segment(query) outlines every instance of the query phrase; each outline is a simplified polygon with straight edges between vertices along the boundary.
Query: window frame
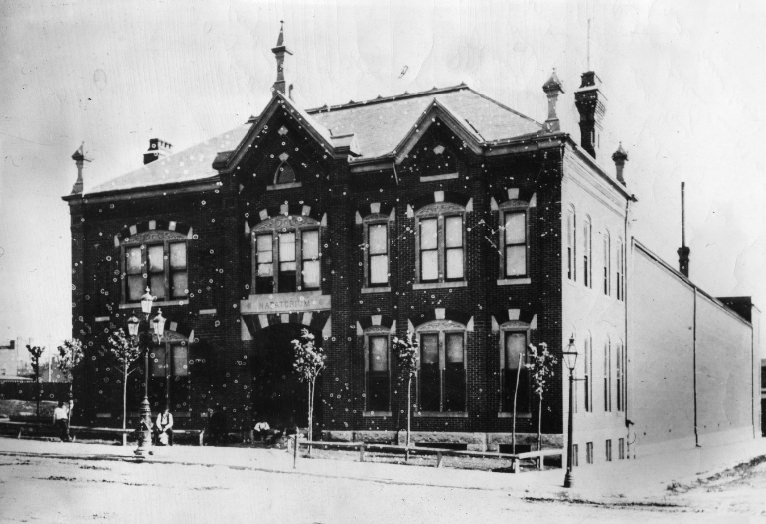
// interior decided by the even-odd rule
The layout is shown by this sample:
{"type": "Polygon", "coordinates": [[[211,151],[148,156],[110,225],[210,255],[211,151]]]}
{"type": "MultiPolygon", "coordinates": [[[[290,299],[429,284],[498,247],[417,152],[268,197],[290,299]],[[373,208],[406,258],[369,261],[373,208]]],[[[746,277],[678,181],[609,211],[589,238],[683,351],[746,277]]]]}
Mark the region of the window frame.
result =
{"type": "Polygon", "coordinates": [[[530,276],[530,235],[529,206],[527,202],[519,201],[513,201],[501,207],[500,214],[500,244],[502,248],[500,259],[500,271],[501,279],[507,279],[526,278],[530,276]],[[524,222],[524,241],[511,243],[507,242],[507,216],[522,213],[524,222]],[[508,269],[508,247],[524,246],[524,256],[525,272],[517,274],[509,274],[508,269]]]}
{"type": "Polygon", "coordinates": [[[612,412],[612,347],[610,338],[607,338],[604,347],[604,373],[603,377],[604,401],[604,412],[612,412]]]}
{"type": "Polygon", "coordinates": [[[616,273],[616,296],[618,301],[624,301],[625,290],[624,286],[625,274],[625,246],[622,238],[618,236],[617,243],[617,259],[616,264],[617,268],[616,273]]]}
{"type": "Polygon", "coordinates": [[[468,412],[468,368],[467,331],[466,326],[452,321],[440,321],[436,320],[425,324],[416,329],[420,352],[418,362],[417,385],[417,399],[418,413],[450,413],[463,414],[468,412]],[[422,373],[423,360],[422,355],[424,347],[422,342],[423,336],[436,335],[437,343],[439,391],[439,410],[422,410],[422,388],[423,384],[422,373]],[[448,401],[446,394],[447,349],[446,345],[447,335],[453,335],[460,334],[462,342],[462,398],[463,404],[461,410],[449,410],[446,406],[448,401]]]}
{"type": "Polygon", "coordinates": [[[391,242],[389,221],[385,219],[372,219],[364,221],[364,242],[367,247],[364,259],[365,281],[366,287],[371,288],[383,288],[390,287],[391,282],[391,242]],[[385,235],[385,253],[372,253],[371,228],[384,227],[385,235]],[[385,282],[373,282],[372,277],[372,261],[374,257],[385,257],[386,261],[386,278],[385,282]]]}
{"type": "Polygon", "coordinates": [[[584,355],[583,364],[584,370],[583,374],[584,384],[584,408],[585,412],[593,412],[593,347],[591,334],[589,332],[584,341],[584,355]]]}
{"type": "Polygon", "coordinates": [[[374,326],[365,330],[363,337],[365,369],[365,405],[364,412],[368,414],[374,414],[379,415],[390,414],[392,407],[392,354],[392,337],[389,329],[381,326],[374,326]],[[387,359],[386,363],[387,369],[385,372],[386,376],[387,390],[387,405],[385,409],[374,409],[371,405],[372,394],[371,385],[373,377],[373,373],[384,373],[373,371],[372,360],[372,353],[373,349],[372,338],[384,338],[386,342],[387,359]]]}
{"type": "Polygon", "coordinates": [[[430,204],[419,209],[415,214],[415,221],[416,283],[421,284],[430,284],[464,282],[467,280],[466,252],[467,244],[466,225],[467,211],[463,206],[445,202],[430,204]],[[426,251],[437,251],[437,274],[435,279],[423,279],[423,267],[422,256],[423,252],[421,228],[422,221],[436,219],[436,248],[430,248],[426,251]],[[461,221],[461,243],[459,247],[448,247],[446,240],[446,223],[448,218],[459,217],[461,221]],[[457,249],[461,250],[462,272],[460,277],[447,278],[447,251],[457,249]]]}
{"type": "Polygon", "coordinates": [[[142,280],[141,295],[149,287],[150,293],[157,296],[160,302],[183,300],[189,296],[189,259],[188,255],[189,239],[185,236],[171,232],[159,231],[151,231],[152,235],[137,235],[126,240],[120,244],[120,259],[122,280],[121,299],[121,304],[131,304],[140,302],[140,297],[131,298],[129,280],[131,276],[140,275],[142,280]],[[150,271],[149,256],[150,247],[162,246],[163,258],[163,270],[154,272],[150,271]],[[172,268],[170,245],[182,243],[185,245],[184,264],[182,268],[172,268]],[[140,253],[140,271],[136,273],[129,273],[127,257],[129,250],[138,249],[140,253]],[[186,273],[186,288],[179,294],[175,293],[176,289],[173,283],[173,276],[182,273],[186,273]],[[163,287],[163,294],[161,295],[151,288],[152,274],[158,275],[162,273],[163,287]]]}
{"type": "Polygon", "coordinates": [[[611,239],[609,231],[605,229],[603,240],[603,253],[604,251],[603,268],[603,291],[605,296],[611,296],[611,239]]]}
{"type": "Polygon", "coordinates": [[[566,268],[567,272],[567,279],[576,282],[577,271],[576,242],[576,210],[574,206],[570,204],[567,210],[566,229],[566,246],[567,264],[566,268]]]}
{"type": "Polygon", "coordinates": [[[250,286],[250,294],[270,294],[319,291],[322,286],[322,241],[323,227],[321,223],[308,217],[291,215],[270,218],[261,222],[251,229],[250,238],[251,271],[250,286]],[[294,234],[295,289],[281,290],[280,281],[281,265],[280,254],[280,235],[294,234]],[[304,284],[304,267],[307,260],[303,258],[303,234],[312,231],[317,231],[317,255],[315,259],[318,263],[318,286],[307,288],[304,284]],[[257,237],[271,235],[272,290],[258,290],[258,260],[257,237]]]}
{"type": "MultiPolygon", "coordinates": [[[[500,413],[505,414],[513,413],[513,403],[511,399],[510,405],[506,405],[506,389],[508,377],[508,371],[512,370],[516,371],[517,368],[510,368],[507,361],[507,339],[510,334],[517,333],[522,333],[525,335],[524,358],[522,363],[521,381],[525,381],[524,376],[524,366],[528,363],[529,353],[529,345],[531,342],[532,331],[529,326],[517,321],[511,321],[500,326],[500,363],[501,377],[500,392],[501,396],[500,401],[500,413]]],[[[524,418],[531,417],[532,413],[532,398],[533,394],[530,385],[528,373],[527,375],[526,382],[528,401],[528,405],[519,407],[517,403],[517,415],[524,418]]],[[[519,389],[523,385],[519,383],[519,389]]]]}
{"type": "Polygon", "coordinates": [[[584,236],[583,240],[584,244],[583,251],[583,283],[585,287],[592,288],[592,265],[593,261],[592,256],[592,224],[590,216],[586,216],[584,222],[584,236]]]}

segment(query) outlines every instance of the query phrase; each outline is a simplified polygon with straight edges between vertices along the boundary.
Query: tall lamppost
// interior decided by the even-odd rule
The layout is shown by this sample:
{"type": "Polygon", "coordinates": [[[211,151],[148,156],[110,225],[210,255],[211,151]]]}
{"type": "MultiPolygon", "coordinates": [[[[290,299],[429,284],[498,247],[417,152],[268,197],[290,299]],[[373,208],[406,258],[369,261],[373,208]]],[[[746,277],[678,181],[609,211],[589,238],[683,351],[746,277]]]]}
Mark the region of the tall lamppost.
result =
{"type": "Polygon", "coordinates": [[[575,345],[574,336],[572,335],[569,340],[567,351],[563,351],[563,357],[566,365],[569,371],[569,402],[568,425],[567,450],[567,468],[564,481],[564,487],[568,488],[573,485],[572,464],[573,466],[573,414],[574,398],[573,394],[574,372],[578,354],[575,345]]]}
{"type": "MultiPolygon", "coordinates": [[[[140,424],[138,442],[138,446],[134,453],[140,458],[144,458],[149,454],[151,446],[151,408],[148,396],[149,366],[149,342],[146,337],[152,336],[148,323],[154,301],[156,297],[151,295],[148,286],[146,292],[141,298],[141,308],[146,320],[146,330],[141,333],[140,328],[141,322],[139,318],[133,315],[127,320],[129,335],[141,345],[143,339],[144,353],[144,396],[139,407],[140,424]]],[[[160,343],[163,336],[166,319],[162,316],[162,312],[159,308],[158,314],[152,321],[153,331],[160,343]]]]}

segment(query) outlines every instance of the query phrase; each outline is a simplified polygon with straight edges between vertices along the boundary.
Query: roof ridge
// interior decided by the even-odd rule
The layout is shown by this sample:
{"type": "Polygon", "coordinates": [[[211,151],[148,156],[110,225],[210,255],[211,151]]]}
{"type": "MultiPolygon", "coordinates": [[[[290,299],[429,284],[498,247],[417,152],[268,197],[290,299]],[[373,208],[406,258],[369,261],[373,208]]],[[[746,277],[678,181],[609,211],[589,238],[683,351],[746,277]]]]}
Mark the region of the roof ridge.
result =
{"type": "Polygon", "coordinates": [[[357,107],[361,106],[365,106],[397,100],[412,98],[430,95],[439,94],[467,89],[473,91],[463,81],[460,84],[452,86],[440,88],[435,87],[429,90],[413,93],[406,92],[399,94],[386,96],[386,97],[379,96],[373,99],[361,101],[349,101],[348,103],[335,105],[326,105],[303,110],[309,114],[313,114],[357,107]]]}
{"type": "Polygon", "coordinates": [[[466,85],[466,89],[479,96],[501,107],[506,110],[515,114],[518,116],[528,120],[540,126],[544,125],[543,124],[532,118],[500,102],[489,96],[479,92],[467,86],[466,85]]]}

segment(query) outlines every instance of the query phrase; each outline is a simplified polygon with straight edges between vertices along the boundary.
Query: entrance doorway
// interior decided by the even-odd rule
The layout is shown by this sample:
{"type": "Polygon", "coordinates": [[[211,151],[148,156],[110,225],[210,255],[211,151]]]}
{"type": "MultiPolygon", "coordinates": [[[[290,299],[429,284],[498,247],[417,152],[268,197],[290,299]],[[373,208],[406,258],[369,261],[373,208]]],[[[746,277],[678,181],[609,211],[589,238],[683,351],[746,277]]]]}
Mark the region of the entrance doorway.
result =
{"type": "Polygon", "coordinates": [[[252,360],[253,370],[253,410],[255,422],[266,421],[274,430],[296,427],[307,427],[307,385],[298,380],[298,376],[293,369],[293,351],[291,341],[299,337],[302,326],[295,324],[279,324],[258,331],[254,339],[255,352],[252,360]]]}

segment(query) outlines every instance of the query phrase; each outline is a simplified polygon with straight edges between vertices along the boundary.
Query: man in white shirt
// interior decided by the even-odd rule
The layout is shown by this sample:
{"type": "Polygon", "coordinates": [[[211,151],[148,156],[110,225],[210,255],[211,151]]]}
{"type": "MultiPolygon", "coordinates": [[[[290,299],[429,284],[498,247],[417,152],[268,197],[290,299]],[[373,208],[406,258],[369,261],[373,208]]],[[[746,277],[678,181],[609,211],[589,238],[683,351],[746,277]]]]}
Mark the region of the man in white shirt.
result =
{"type": "Polygon", "coordinates": [[[173,417],[168,408],[166,407],[162,413],[158,414],[156,421],[156,430],[159,444],[164,446],[163,440],[167,440],[167,444],[171,446],[173,445],[173,417]]]}
{"type": "Polygon", "coordinates": [[[54,425],[59,428],[61,441],[68,442],[71,440],[69,435],[68,412],[62,401],[58,401],[58,406],[54,409],[53,420],[54,425]]]}

